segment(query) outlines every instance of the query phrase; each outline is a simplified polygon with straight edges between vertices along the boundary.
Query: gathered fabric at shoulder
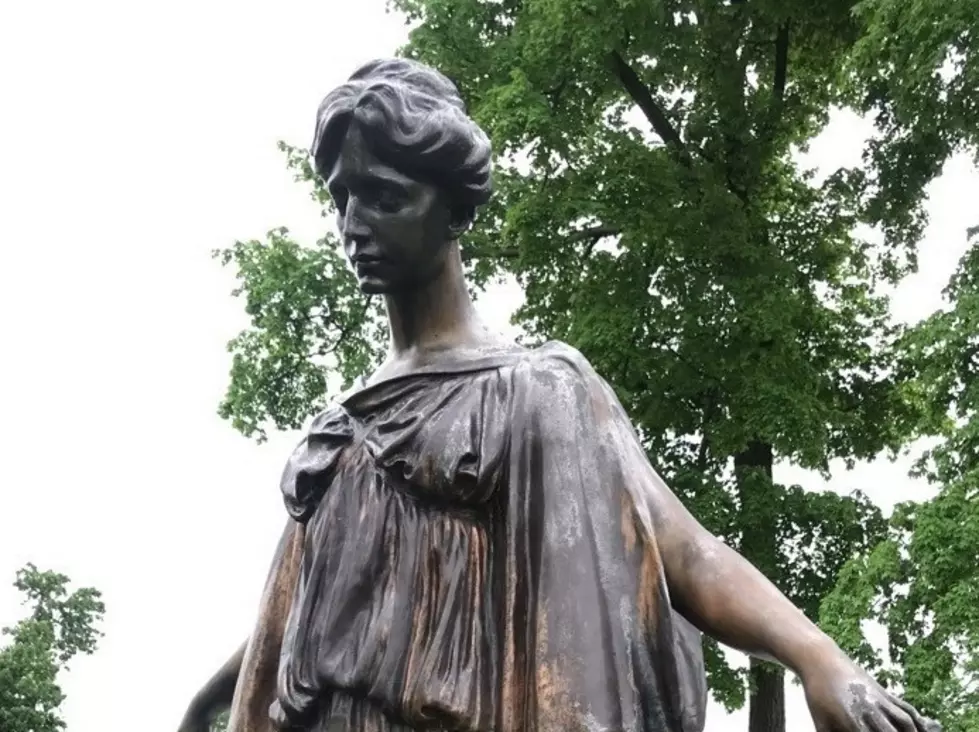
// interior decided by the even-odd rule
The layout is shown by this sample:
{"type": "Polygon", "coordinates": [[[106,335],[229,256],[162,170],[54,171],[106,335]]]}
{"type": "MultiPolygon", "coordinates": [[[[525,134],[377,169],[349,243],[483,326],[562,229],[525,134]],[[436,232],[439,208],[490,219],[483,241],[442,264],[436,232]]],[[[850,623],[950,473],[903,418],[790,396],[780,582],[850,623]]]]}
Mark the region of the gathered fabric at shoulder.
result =
{"type": "Polygon", "coordinates": [[[314,419],[307,435],[295,449],[287,462],[281,481],[281,488],[288,513],[294,520],[304,523],[310,518],[334,475],[343,451],[353,441],[354,431],[351,418],[341,406],[333,405],[314,419]]]}
{"type": "Polygon", "coordinates": [[[489,368],[469,373],[420,375],[385,382],[359,391],[316,416],[307,435],[290,456],[280,485],[289,515],[301,523],[308,522],[337,476],[346,451],[358,464],[358,469],[380,469],[400,483],[410,485],[419,495],[449,503],[480,503],[488,499],[499,478],[506,440],[507,422],[498,415],[509,410],[508,395],[495,368],[489,368]]]}
{"type": "Polygon", "coordinates": [[[378,466],[430,497],[437,495],[444,501],[466,503],[472,500],[479,502],[488,498],[497,479],[503,448],[499,420],[494,419],[494,412],[505,409],[506,394],[499,390],[499,379],[494,371],[485,371],[478,374],[420,379],[413,383],[387,389],[398,395],[397,405],[384,411],[365,433],[364,446],[378,466]]]}

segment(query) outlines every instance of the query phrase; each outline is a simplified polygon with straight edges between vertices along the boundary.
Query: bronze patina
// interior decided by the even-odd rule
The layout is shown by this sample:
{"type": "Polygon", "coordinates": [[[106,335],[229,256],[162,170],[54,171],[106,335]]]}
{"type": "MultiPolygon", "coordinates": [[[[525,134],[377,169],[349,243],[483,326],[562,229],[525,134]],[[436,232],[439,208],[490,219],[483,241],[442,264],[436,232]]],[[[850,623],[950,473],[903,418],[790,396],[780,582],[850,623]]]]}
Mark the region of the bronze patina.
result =
{"type": "Polygon", "coordinates": [[[753,655],[781,663],[800,676],[818,729],[845,732],[921,732],[939,729],[857,667],[755,568],[699,525],[651,467],[630,421],[610,387],[575,349],[556,341],[530,350],[504,339],[480,321],[468,292],[459,242],[491,194],[491,149],[487,137],[468,115],[454,85],[439,72],[411,60],[393,59],[370,62],[328,95],[319,108],[312,157],[335,203],[342,244],[365,294],[383,296],[391,326],[388,361],[315,418],[307,435],[288,460],[281,485],[288,523],[272,566],[254,634],[192,702],[181,731],[202,732],[215,711],[232,705],[230,732],[348,732],[430,730],[481,732],[697,732],[704,727],[706,692],[700,631],[753,655]]]}

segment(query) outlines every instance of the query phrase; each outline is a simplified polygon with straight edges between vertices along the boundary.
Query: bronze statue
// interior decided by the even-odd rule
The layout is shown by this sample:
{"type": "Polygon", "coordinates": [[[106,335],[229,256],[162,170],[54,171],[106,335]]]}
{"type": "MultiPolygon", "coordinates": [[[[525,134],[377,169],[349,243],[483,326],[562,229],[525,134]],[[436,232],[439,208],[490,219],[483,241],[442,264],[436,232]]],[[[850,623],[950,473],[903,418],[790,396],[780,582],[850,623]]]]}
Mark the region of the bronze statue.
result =
{"type": "Polygon", "coordinates": [[[940,728],[876,684],[750,564],[699,525],[650,466],[628,417],[610,388],[575,349],[558,342],[527,350],[492,333],[477,317],[465,282],[459,240],[491,193],[490,141],[467,114],[455,86],[440,73],[410,60],[369,62],[326,98],[319,109],[312,155],[335,203],[343,245],[365,293],[384,296],[390,323],[390,357],[377,371],[317,416],[286,467],[281,485],[289,521],[272,567],[254,635],[194,699],[181,731],[201,732],[215,711],[232,703],[231,732],[343,732],[441,730],[480,732],[699,732],[707,703],[700,630],[737,649],[781,663],[801,676],[817,729],[845,732],[921,732],[940,728]]]}

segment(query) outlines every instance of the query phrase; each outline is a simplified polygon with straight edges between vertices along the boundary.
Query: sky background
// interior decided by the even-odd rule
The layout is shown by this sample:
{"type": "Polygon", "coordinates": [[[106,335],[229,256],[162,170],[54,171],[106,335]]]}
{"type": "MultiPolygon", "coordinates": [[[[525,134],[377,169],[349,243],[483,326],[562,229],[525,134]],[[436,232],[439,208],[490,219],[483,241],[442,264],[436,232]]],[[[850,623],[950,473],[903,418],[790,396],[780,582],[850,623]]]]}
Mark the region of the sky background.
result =
{"type": "MultiPolygon", "coordinates": [[[[390,55],[407,38],[402,19],[385,13],[383,0],[281,0],[273,4],[194,0],[128,1],[3,3],[0,13],[0,408],[0,627],[20,618],[19,599],[11,586],[16,570],[28,562],[66,573],[77,583],[100,588],[106,602],[105,637],[95,657],[78,659],[65,679],[67,732],[174,732],[190,696],[247,635],[284,514],[278,490],[279,474],[296,435],[275,435],[262,447],[241,437],[215,415],[230,365],[224,344],[246,323],[227,272],[210,259],[210,250],[285,224],[309,242],[328,225],[285,169],[275,141],[308,144],[319,99],[369,58],[390,55]]],[[[917,319],[939,306],[941,289],[965,248],[964,228],[976,223],[979,176],[968,160],[956,159],[931,189],[932,224],[921,250],[922,271],[900,288],[895,305],[900,318],[917,319]]],[[[880,461],[834,477],[833,489],[862,488],[883,506],[927,492],[905,477],[907,463],[880,461]]],[[[811,149],[810,161],[828,170],[856,159],[867,127],[857,119],[841,115],[811,149]]],[[[502,327],[515,301],[513,290],[482,299],[482,312],[502,327]]],[[[798,687],[789,691],[789,731],[812,730],[798,687]]],[[[746,728],[745,713],[729,717],[712,705],[707,732],[746,728]]],[[[818,478],[784,468],[777,477],[818,488],[818,478]]]]}

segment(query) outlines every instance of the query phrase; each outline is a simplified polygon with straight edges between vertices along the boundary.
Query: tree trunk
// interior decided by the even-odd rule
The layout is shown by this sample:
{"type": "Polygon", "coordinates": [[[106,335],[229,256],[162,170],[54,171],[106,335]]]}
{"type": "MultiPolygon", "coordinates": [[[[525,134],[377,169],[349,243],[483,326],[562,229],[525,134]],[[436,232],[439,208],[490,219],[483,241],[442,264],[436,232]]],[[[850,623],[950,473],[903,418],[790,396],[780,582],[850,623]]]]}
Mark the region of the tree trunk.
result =
{"type": "Polygon", "coordinates": [[[786,727],[785,708],[785,685],[784,670],[772,664],[752,659],[750,665],[750,677],[753,690],[749,700],[749,732],[784,732],[786,727]]]}
{"type": "MultiPolygon", "coordinates": [[[[741,507],[742,523],[741,553],[769,579],[777,583],[779,550],[777,532],[779,501],[778,491],[772,482],[773,453],[772,446],[760,441],[753,441],[734,458],[741,507]]],[[[779,667],[752,659],[750,667],[751,692],[749,699],[749,721],[748,732],[785,732],[785,686],[784,671],[779,667]]]]}

